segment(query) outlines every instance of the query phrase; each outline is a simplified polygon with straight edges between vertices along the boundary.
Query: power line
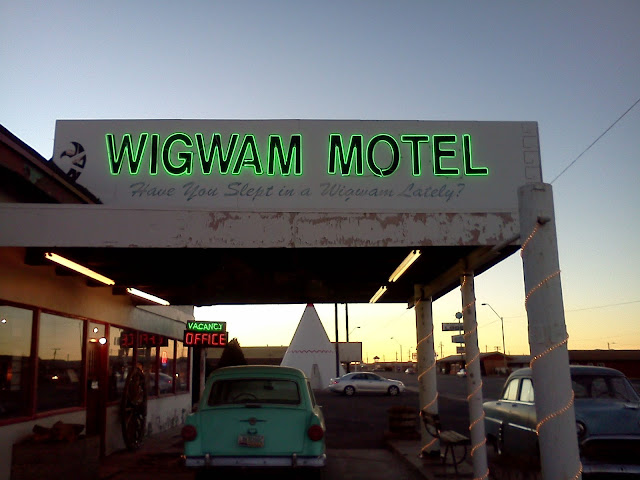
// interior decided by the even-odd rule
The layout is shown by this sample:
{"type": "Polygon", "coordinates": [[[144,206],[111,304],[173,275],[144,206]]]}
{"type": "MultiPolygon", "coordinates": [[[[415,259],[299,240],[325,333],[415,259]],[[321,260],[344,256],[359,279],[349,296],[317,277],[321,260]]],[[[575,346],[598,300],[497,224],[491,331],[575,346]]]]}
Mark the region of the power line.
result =
{"type": "Polygon", "coordinates": [[[565,312],[573,312],[580,311],[597,309],[610,307],[617,306],[632,304],[636,303],[640,303],[640,300],[634,300],[636,301],[631,301],[619,303],[611,304],[596,306],[588,307],[577,309],[565,310],[565,312]]]}
{"type": "Polygon", "coordinates": [[[638,98],[628,109],[599,136],[581,153],[561,172],[550,182],[552,184],[571,167],[590,149],[603,137],[628,113],[640,102],[640,98],[638,98]]]}
{"type": "MultiPolygon", "coordinates": [[[[598,309],[633,304],[640,303],[640,300],[633,300],[631,301],[601,305],[587,307],[575,309],[565,309],[564,312],[573,312],[598,309]]],[[[509,320],[513,320],[522,318],[526,318],[526,315],[513,315],[503,317],[505,321],[509,320]]],[[[499,321],[500,320],[493,320],[485,324],[479,326],[485,326],[490,325],[499,321]]]]}

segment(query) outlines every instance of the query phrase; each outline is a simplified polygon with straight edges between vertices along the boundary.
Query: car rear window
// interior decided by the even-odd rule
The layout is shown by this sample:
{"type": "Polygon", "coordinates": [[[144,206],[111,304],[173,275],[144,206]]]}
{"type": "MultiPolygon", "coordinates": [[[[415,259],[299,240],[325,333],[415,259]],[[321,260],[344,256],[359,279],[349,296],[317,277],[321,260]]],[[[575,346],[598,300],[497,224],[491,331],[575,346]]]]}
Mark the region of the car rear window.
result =
{"type": "Polygon", "coordinates": [[[208,405],[212,406],[232,404],[277,404],[296,405],[300,404],[300,395],[297,383],[291,380],[273,379],[232,379],[228,380],[219,380],[213,383],[208,400],[208,405]]]}
{"type": "Polygon", "coordinates": [[[575,375],[572,379],[573,388],[576,398],[601,398],[637,402],[638,398],[633,389],[625,377],[615,376],[575,375]]]}

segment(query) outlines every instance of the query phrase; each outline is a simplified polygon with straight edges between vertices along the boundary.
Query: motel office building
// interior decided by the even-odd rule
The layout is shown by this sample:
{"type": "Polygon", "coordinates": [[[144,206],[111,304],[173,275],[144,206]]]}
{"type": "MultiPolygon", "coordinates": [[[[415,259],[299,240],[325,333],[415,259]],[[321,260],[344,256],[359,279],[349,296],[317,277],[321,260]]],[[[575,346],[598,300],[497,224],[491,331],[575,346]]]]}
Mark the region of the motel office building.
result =
{"type": "MultiPolygon", "coordinates": [[[[97,286],[81,275],[70,275],[44,258],[39,250],[0,245],[0,480],[10,479],[13,446],[31,438],[35,425],[50,427],[57,422],[83,425],[84,442],[91,441],[96,455],[106,455],[124,448],[120,411],[126,377],[135,365],[141,366],[145,374],[148,395],[146,419],[146,435],[182,424],[192,405],[191,384],[191,355],[181,341],[186,322],[194,319],[192,306],[172,307],[142,305],[129,295],[114,295],[111,287],[97,286]]],[[[62,171],[0,125],[0,202],[23,203],[101,203],[91,193],[69,181],[62,171]]],[[[43,225],[42,228],[65,228],[65,225],[43,225]]],[[[73,458],[60,458],[60,462],[72,462],[73,458]]]]}

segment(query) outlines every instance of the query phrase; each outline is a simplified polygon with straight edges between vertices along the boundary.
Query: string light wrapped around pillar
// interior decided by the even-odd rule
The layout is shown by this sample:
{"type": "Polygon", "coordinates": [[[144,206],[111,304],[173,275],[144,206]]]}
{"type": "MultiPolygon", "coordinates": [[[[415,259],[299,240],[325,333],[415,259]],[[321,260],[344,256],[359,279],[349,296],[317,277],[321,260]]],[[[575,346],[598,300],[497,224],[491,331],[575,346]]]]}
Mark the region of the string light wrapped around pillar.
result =
{"type": "MultiPolygon", "coordinates": [[[[428,365],[424,371],[419,374],[417,378],[419,383],[423,376],[430,371],[436,367],[435,354],[435,350],[433,350],[434,355],[433,356],[434,360],[432,364],[428,365]]],[[[434,405],[437,401],[439,395],[437,390],[434,396],[426,405],[422,406],[421,410],[427,409],[434,405]]],[[[419,341],[416,346],[416,352],[418,352],[418,347],[424,342],[428,340],[434,336],[433,325],[432,326],[431,332],[419,341]]],[[[433,438],[432,440],[422,447],[421,451],[424,452],[426,451],[437,442],[438,438],[433,438]]],[[[417,307],[422,301],[421,299],[417,299],[414,306],[417,307]]]]}
{"type": "MultiPolygon", "coordinates": [[[[539,436],[540,428],[550,421],[564,414],[570,410],[574,403],[575,393],[571,389],[571,397],[567,403],[561,408],[549,414],[537,423],[536,428],[536,434],[539,436]]],[[[524,261],[524,252],[532,240],[540,230],[549,220],[548,218],[538,218],[535,226],[530,234],[522,245],[520,251],[520,256],[524,261]]],[[[551,346],[541,353],[532,358],[529,367],[533,369],[535,364],[540,360],[545,357],[558,348],[568,343],[569,336],[565,331],[566,337],[561,341],[551,346]]],[[[525,295],[525,309],[527,309],[528,302],[531,296],[551,280],[560,276],[561,271],[557,270],[546,277],[542,280],[525,295]]],[[[583,471],[582,462],[579,462],[578,470],[571,480],[577,480],[581,475],[583,471]]]]}
{"type": "MultiPolygon", "coordinates": [[[[468,428],[469,432],[484,420],[485,415],[483,410],[480,415],[472,420],[468,428]]],[[[473,397],[482,391],[483,382],[481,378],[478,385],[467,397],[467,402],[470,402],[473,397]]],[[[487,443],[485,436],[481,441],[473,445],[470,451],[471,458],[475,455],[476,451],[487,443]]],[[[470,337],[477,332],[478,326],[477,321],[472,330],[463,334],[466,346],[470,337]]],[[[479,351],[476,356],[470,360],[465,361],[465,367],[468,372],[473,363],[479,360],[480,356],[479,351]]],[[[471,311],[471,308],[478,302],[475,298],[462,308],[462,312],[471,311]]],[[[488,468],[480,477],[475,477],[474,480],[484,480],[488,478],[490,472],[488,468]]],[[[467,281],[467,277],[463,276],[461,287],[461,292],[467,281]]]]}

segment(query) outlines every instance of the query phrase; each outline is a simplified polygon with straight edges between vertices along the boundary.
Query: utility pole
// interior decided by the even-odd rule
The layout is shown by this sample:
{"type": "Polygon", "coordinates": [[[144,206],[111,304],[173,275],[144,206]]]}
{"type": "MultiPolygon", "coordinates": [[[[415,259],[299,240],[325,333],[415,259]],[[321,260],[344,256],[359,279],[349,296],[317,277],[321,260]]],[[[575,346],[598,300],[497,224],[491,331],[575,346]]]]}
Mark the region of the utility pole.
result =
{"type": "MultiPolygon", "coordinates": [[[[502,344],[503,350],[502,350],[504,362],[505,375],[507,373],[508,369],[506,354],[505,342],[504,331],[504,326],[503,317],[499,315],[491,305],[487,303],[482,303],[483,306],[489,306],[490,309],[500,318],[502,330],[502,344]]],[[[498,348],[497,346],[496,349],[498,348]]]]}
{"type": "Polygon", "coordinates": [[[340,377],[340,368],[339,345],[338,322],[338,303],[335,303],[335,332],[336,342],[335,346],[336,362],[336,377],[340,377]]]}

